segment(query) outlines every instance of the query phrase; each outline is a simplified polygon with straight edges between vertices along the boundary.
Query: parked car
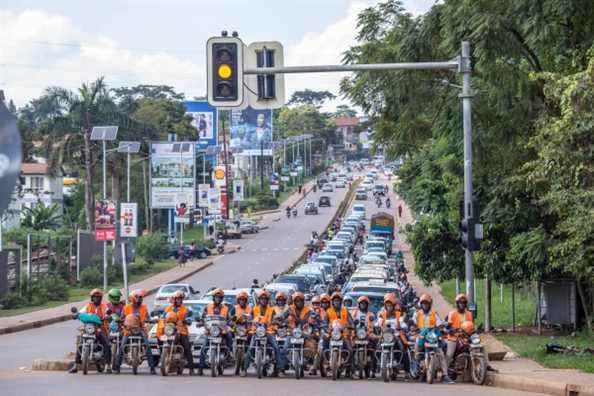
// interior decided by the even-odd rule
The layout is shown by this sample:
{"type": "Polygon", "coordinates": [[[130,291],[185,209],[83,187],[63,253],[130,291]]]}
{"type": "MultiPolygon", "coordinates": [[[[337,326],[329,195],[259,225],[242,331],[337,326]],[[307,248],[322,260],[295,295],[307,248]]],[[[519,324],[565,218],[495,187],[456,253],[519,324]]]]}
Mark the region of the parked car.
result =
{"type": "Polygon", "coordinates": [[[318,213],[318,208],[314,202],[307,202],[304,207],[304,212],[307,216],[309,214],[313,214],[317,215],[318,213]]]}
{"type": "MultiPolygon", "coordinates": [[[[211,251],[203,244],[195,244],[193,249],[191,245],[184,245],[184,251],[188,259],[205,258],[211,255],[211,251]]],[[[179,246],[176,242],[175,244],[169,244],[169,256],[177,260],[179,255],[179,246]]]]}
{"type": "Polygon", "coordinates": [[[319,198],[318,207],[331,207],[331,204],[330,197],[326,196],[322,196],[319,198]]]}
{"type": "Polygon", "coordinates": [[[255,221],[250,219],[245,219],[240,221],[240,229],[243,234],[251,234],[259,232],[259,227],[255,221]]]}

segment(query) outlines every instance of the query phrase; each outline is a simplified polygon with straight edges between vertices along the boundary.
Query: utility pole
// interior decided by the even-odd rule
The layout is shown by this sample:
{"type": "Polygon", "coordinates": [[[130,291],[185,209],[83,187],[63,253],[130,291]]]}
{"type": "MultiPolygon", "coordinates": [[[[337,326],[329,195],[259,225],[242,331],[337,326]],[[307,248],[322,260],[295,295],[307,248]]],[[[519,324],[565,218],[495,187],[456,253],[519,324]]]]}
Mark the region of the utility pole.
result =
{"type": "Polygon", "coordinates": [[[260,182],[261,192],[265,191],[264,190],[264,142],[265,141],[261,140],[260,145],[261,152],[260,153],[260,162],[259,160],[260,166],[260,182]]]}

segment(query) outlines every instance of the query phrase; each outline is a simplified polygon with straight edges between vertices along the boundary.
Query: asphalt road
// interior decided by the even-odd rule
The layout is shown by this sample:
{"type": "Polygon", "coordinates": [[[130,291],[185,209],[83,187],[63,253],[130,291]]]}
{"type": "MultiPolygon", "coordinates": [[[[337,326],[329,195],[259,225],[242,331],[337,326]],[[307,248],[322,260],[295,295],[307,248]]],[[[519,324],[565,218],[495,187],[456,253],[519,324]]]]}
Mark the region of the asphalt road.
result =
{"type": "MultiPolygon", "coordinates": [[[[221,378],[177,376],[165,378],[149,375],[146,369],[141,370],[140,378],[134,376],[125,368],[120,376],[91,373],[87,376],[69,374],[61,372],[39,372],[27,370],[34,358],[63,358],[68,351],[72,350],[77,322],[70,321],[22,332],[0,336],[0,395],[101,395],[110,394],[143,395],[187,391],[210,395],[313,395],[322,394],[326,396],[351,394],[380,395],[395,393],[420,396],[427,395],[457,396],[461,394],[502,395],[511,396],[536,394],[463,384],[449,385],[432,385],[402,382],[385,384],[380,381],[342,380],[335,382],[317,377],[307,377],[300,381],[288,378],[258,380],[251,371],[246,379],[228,375],[221,378]]],[[[186,280],[197,290],[203,291],[212,286],[217,286],[225,288],[250,286],[253,279],[267,280],[275,273],[287,268],[301,253],[313,229],[321,231],[335,212],[338,202],[345,196],[345,189],[331,193],[333,208],[321,208],[319,216],[304,216],[302,207],[306,200],[299,205],[299,217],[287,219],[284,213],[271,215],[265,220],[270,227],[266,230],[236,242],[243,247],[240,252],[222,257],[213,266],[186,280]]],[[[377,210],[373,201],[366,201],[367,218],[377,210]]],[[[316,198],[322,194],[318,192],[312,196],[316,198]]],[[[153,299],[147,299],[150,305],[153,299]]]]}

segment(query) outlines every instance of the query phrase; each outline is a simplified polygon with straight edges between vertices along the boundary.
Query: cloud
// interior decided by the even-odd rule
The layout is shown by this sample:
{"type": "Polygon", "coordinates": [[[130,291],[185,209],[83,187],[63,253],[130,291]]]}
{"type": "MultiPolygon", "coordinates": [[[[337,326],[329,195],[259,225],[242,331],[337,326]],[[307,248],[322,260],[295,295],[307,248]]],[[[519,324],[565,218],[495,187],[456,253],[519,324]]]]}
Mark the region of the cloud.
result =
{"type": "Polygon", "coordinates": [[[23,105],[31,99],[40,95],[47,86],[54,85],[61,86],[74,90],[84,82],[95,80],[99,76],[104,75],[109,85],[113,87],[138,84],[166,84],[174,86],[178,91],[191,95],[198,95],[204,92],[204,71],[204,67],[188,59],[188,56],[182,57],[164,51],[128,48],[124,48],[116,41],[106,37],[93,36],[79,29],[66,17],[41,10],[28,10],[20,12],[0,10],[0,35],[3,39],[0,43],[0,88],[19,105],[23,105]]]}

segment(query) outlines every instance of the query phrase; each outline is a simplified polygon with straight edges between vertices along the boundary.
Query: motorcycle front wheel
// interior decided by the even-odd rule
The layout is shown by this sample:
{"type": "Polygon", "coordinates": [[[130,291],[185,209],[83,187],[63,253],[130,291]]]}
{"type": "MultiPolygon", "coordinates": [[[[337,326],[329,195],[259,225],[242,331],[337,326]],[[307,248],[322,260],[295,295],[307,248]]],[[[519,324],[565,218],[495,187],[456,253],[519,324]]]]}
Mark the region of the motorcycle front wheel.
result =
{"type": "Polygon", "coordinates": [[[437,371],[437,360],[434,356],[430,356],[428,359],[426,366],[426,381],[428,384],[432,384],[436,379],[437,371]]]}
{"type": "Polygon", "coordinates": [[[116,372],[116,373],[120,373],[120,368],[117,363],[118,359],[118,348],[116,344],[112,344],[111,349],[111,361],[110,363],[112,370],[116,372]]]}
{"type": "Polygon", "coordinates": [[[303,369],[301,366],[301,360],[299,352],[295,351],[294,353],[293,351],[293,362],[292,362],[294,369],[295,375],[295,377],[298,381],[302,376],[303,369]]]}
{"type": "Polygon", "coordinates": [[[244,359],[243,348],[237,345],[234,359],[235,361],[235,375],[239,375],[244,364],[244,359]]]}
{"type": "Polygon", "coordinates": [[[364,379],[366,376],[366,350],[364,349],[360,349],[357,355],[358,360],[357,365],[358,367],[359,379],[364,379]]]}
{"type": "Polygon", "coordinates": [[[213,378],[217,376],[218,369],[216,359],[216,357],[213,350],[212,349],[209,351],[210,355],[209,363],[211,371],[211,377],[213,377],[213,378]]]}
{"type": "Polygon", "coordinates": [[[82,365],[83,375],[87,375],[88,373],[88,369],[90,354],[90,349],[88,346],[84,345],[83,344],[81,356],[81,361],[82,365]]]}
{"type": "Polygon", "coordinates": [[[169,367],[169,357],[168,359],[169,353],[169,347],[167,346],[163,346],[163,348],[161,352],[160,361],[160,371],[162,376],[166,376],[168,375],[169,367]]]}
{"type": "Polygon", "coordinates": [[[255,361],[257,374],[257,375],[260,380],[263,376],[264,367],[263,360],[263,352],[261,348],[257,348],[256,351],[255,361]]]}
{"type": "Polygon", "coordinates": [[[472,379],[474,384],[479,385],[483,385],[485,381],[486,377],[486,373],[487,367],[485,359],[481,356],[471,358],[471,373],[472,379]]]}
{"type": "Polygon", "coordinates": [[[326,378],[327,375],[325,361],[323,351],[320,351],[320,355],[318,359],[320,374],[320,375],[322,378],[326,378]]]}
{"type": "Polygon", "coordinates": [[[340,372],[339,374],[340,366],[339,368],[340,351],[336,349],[334,349],[331,353],[330,361],[330,365],[332,372],[332,380],[336,381],[339,377],[340,372]]]}

